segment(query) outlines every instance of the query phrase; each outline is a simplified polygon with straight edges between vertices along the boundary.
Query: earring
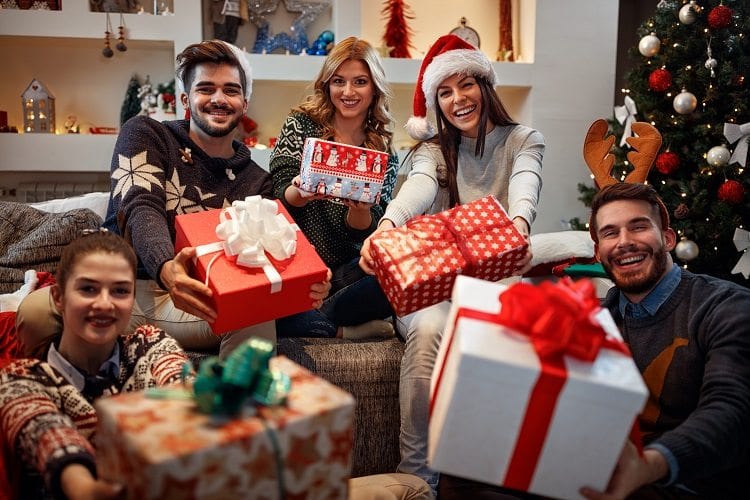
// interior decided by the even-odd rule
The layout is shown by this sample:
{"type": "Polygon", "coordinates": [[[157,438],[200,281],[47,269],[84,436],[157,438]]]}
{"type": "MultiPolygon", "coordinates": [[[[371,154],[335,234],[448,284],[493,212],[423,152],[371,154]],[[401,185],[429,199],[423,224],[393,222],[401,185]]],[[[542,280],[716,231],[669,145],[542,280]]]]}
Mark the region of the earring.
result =
{"type": "Polygon", "coordinates": [[[109,15],[109,11],[106,14],[106,29],[105,34],[104,47],[102,50],[102,55],[106,58],[111,58],[114,54],[110,46],[111,27],[111,23],[109,15]]]}
{"type": "Polygon", "coordinates": [[[124,17],[121,11],[120,16],[120,24],[118,27],[118,31],[119,35],[118,38],[118,42],[116,45],[116,49],[121,52],[127,51],[127,47],[124,42],[125,34],[124,36],[125,28],[124,17]]]}

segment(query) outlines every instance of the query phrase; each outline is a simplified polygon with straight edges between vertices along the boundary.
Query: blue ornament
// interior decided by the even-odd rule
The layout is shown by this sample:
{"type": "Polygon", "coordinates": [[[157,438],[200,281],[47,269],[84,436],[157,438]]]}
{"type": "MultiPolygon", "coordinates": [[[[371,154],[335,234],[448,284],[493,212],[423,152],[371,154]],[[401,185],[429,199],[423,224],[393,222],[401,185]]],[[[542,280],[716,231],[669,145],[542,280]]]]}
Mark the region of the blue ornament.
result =
{"type": "Polygon", "coordinates": [[[334,35],[332,31],[328,30],[326,30],[321,33],[318,38],[325,41],[327,43],[333,42],[334,40],[334,35]]]}
{"type": "Polygon", "coordinates": [[[311,1],[307,0],[284,0],[284,4],[288,12],[299,12],[300,14],[293,22],[290,28],[291,34],[281,33],[272,36],[269,22],[265,15],[274,12],[278,6],[280,0],[249,0],[248,5],[250,21],[254,23],[258,29],[252,52],[257,53],[270,53],[278,49],[282,49],[293,54],[299,54],[309,48],[306,27],[314,21],[321,12],[330,6],[330,0],[311,1]]]}
{"type": "Polygon", "coordinates": [[[327,47],[327,43],[323,40],[319,39],[314,42],[313,47],[317,50],[325,50],[327,47]]]}
{"type": "Polygon", "coordinates": [[[320,55],[324,56],[328,54],[327,53],[325,49],[316,49],[315,51],[315,55],[320,55]]]}

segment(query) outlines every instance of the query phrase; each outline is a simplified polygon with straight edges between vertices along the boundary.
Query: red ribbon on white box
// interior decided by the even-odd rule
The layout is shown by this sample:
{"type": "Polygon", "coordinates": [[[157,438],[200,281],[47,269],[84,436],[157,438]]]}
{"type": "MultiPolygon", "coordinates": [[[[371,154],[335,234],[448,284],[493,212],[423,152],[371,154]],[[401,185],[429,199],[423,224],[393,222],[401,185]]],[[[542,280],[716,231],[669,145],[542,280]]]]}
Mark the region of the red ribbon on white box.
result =
{"type": "MultiPolygon", "coordinates": [[[[508,327],[510,331],[502,334],[519,334],[527,336],[541,362],[541,371],[528,400],[523,420],[502,485],[514,489],[525,491],[529,490],[536,467],[541,456],[558,398],[567,380],[567,371],[563,357],[567,355],[588,362],[593,362],[602,348],[610,349],[629,355],[629,348],[619,339],[608,336],[602,327],[598,315],[601,309],[593,284],[588,279],[575,282],[567,278],[556,283],[546,282],[536,286],[525,283],[515,283],[498,297],[502,305],[499,313],[490,313],[463,307],[457,311],[453,329],[461,318],[476,319],[508,327]]],[[[450,338],[442,364],[437,371],[435,388],[428,407],[431,416],[455,335],[450,338]]]]}
{"type": "MultiPolygon", "coordinates": [[[[216,227],[216,234],[220,241],[196,247],[196,258],[212,253],[223,251],[227,258],[236,256],[236,265],[252,268],[262,268],[271,285],[271,293],[278,293],[282,287],[282,277],[267,257],[266,252],[277,260],[284,260],[294,256],[296,249],[298,226],[289,222],[278,210],[278,206],[275,201],[264,199],[258,195],[246,197],[243,201],[233,201],[232,206],[221,211],[219,215],[220,222],[216,227]]],[[[219,254],[212,258],[207,266],[205,283],[208,284],[211,264],[221,255],[219,254]]]]}

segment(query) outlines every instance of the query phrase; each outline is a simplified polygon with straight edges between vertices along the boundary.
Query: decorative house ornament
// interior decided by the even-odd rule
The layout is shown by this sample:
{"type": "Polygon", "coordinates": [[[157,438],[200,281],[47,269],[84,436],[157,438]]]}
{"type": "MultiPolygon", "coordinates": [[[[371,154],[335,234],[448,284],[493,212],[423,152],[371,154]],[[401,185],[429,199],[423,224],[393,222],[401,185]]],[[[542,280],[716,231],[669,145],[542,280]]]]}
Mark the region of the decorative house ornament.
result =
{"type": "Polygon", "coordinates": [[[43,84],[36,79],[33,79],[22,95],[23,128],[25,133],[55,133],[55,98],[43,84]]]}

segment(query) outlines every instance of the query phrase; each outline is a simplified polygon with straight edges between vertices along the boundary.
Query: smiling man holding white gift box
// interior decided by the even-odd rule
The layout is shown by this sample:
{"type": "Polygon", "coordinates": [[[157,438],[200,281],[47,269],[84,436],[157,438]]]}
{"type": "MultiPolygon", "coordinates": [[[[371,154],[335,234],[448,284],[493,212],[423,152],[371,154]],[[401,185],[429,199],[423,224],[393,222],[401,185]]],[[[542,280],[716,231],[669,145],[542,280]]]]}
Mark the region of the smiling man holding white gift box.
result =
{"type": "Polygon", "coordinates": [[[605,300],[625,338],[650,390],[650,399],[640,419],[646,445],[643,457],[639,458],[634,447],[628,444],[621,455],[618,467],[605,493],[586,489],[581,492],[591,499],[617,499],[632,494],[650,494],[649,498],[745,498],[750,490],[750,338],[750,290],[726,281],[703,275],[695,275],[674,264],[669,252],[675,247],[676,235],[669,225],[668,211],[652,187],[641,184],[616,184],[601,190],[593,199],[590,232],[597,245],[597,255],[616,286],[605,300]]]}

